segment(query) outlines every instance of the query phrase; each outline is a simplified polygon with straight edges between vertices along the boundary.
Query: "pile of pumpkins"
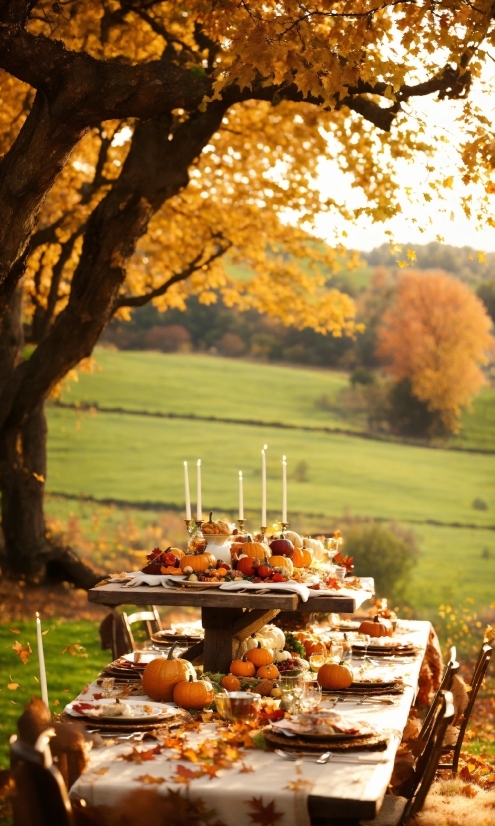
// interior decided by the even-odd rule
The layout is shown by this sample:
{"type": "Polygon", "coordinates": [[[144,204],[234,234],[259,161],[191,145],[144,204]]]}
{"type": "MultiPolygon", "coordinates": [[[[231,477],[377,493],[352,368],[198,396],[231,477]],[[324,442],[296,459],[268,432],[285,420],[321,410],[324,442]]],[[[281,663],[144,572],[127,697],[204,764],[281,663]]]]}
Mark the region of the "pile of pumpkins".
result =
{"type": "Polygon", "coordinates": [[[156,702],[175,702],[180,708],[201,710],[211,703],[214,697],[214,690],[212,685],[207,679],[197,679],[196,671],[190,662],[184,659],[173,657],[174,645],[170,650],[167,658],[163,657],[157,657],[147,664],[143,674],[143,689],[150,699],[156,702]]]}
{"type": "Polygon", "coordinates": [[[306,568],[310,566],[313,560],[313,549],[304,545],[308,542],[315,542],[309,538],[304,540],[292,531],[289,535],[297,540],[296,546],[287,533],[283,534],[271,541],[269,545],[255,541],[249,535],[243,536],[237,536],[231,546],[232,558],[235,568],[247,577],[251,576],[278,581],[277,576],[288,578],[294,573],[294,568],[306,568]]]}
{"type": "Polygon", "coordinates": [[[268,694],[273,690],[273,683],[280,675],[276,663],[281,663],[291,658],[291,653],[284,650],[285,640],[285,635],[283,631],[274,625],[267,625],[240,644],[237,658],[231,662],[229,673],[221,681],[221,686],[229,691],[238,691],[241,687],[241,679],[256,678],[260,680],[255,689],[257,693],[268,694]]]}

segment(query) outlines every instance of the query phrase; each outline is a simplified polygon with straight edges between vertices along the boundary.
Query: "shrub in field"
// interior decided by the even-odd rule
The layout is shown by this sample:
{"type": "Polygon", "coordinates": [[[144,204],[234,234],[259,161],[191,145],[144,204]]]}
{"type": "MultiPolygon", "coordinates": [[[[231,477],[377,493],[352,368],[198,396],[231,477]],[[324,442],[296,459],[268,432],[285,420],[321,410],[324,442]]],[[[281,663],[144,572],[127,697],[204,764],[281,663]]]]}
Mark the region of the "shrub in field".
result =
{"type": "Polygon", "coordinates": [[[355,570],[358,575],[373,575],[375,582],[376,594],[387,598],[395,603],[405,601],[408,576],[416,561],[419,551],[415,533],[394,523],[385,525],[370,521],[365,523],[355,523],[345,527],[345,554],[354,557],[355,570]]]}

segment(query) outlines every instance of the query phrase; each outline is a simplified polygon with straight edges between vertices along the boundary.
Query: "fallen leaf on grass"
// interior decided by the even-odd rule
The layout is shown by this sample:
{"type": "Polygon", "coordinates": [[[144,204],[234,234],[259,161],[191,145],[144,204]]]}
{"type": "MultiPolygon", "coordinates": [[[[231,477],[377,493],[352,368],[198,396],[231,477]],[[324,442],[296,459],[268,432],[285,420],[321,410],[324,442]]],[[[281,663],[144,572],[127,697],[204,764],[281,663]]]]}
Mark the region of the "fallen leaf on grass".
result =
{"type": "Polygon", "coordinates": [[[76,656],[82,658],[88,658],[88,653],[78,653],[81,652],[85,652],[85,647],[79,644],[67,644],[60,654],[64,654],[68,652],[73,656],[76,656]]]}
{"type": "Polygon", "coordinates": [[[146,774],[133,779],[136,782],[141,782],[145,784],[160,784],[164,782],[164,778],[159,777],[155,777],[148,774],[146,774]]]}
{"type": "Polygon", "coordinates": [[[7,688],[12,691],[15,690],[17,690],[20,686],[19,684],[13,681],[12,682],[12,677],[10,676],[11,681],[8,685],[7,683],[7,688]]]}
{"type": "Polygon", "coordinates": [[[24,648],[18,640],[13,644],[12,648],[15,652],[20,658],[24,665],[25,665],[29,662],[29,658],[32,653],[32,651],[29,641],[24,648]]]}
{"type": "Polygon", "coordinates": [[[15,634],[19,634],[22,632],[18,629],[10,629],[11,632],[15,634]]]}

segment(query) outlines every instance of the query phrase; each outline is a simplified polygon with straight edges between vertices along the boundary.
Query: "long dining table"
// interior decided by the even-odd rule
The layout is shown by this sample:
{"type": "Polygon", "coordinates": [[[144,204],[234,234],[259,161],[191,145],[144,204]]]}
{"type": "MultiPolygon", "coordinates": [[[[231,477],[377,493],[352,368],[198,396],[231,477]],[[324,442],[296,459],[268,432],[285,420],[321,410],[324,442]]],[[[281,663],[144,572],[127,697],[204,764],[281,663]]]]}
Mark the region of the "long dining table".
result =
{"type": "MultiPolygon", "coordinates": [[[[344,717],[348,715],[370,724],[385,736],[386,746],[381,750],[367,750],[332,753],[325,764],[317,764],[315,755],[303,754],[293,760],[288,760],[272,751],[255,748],[241,748],[237,758],[226,768],[217,768],[212,775],[198,772],[194,756],[203,746],[226,738],[226,724],[221,721],[203,721],[187,734],[189,752],[178,751],[164,741],[153,751],[154,741],[135,742],[110,740],[108,745],[91,750],[89,767],[70,789],[73,801],[82,801],[87,810],[101,813],[103,823],[114,823],[110,813],[129,811],[137,805],[135,823],[140,825],[139,812],[145,812],[147,800],[155,813],[153,823],[165,824],[171,820],[167,813],[182,806],[194,822],[207,826],[309,826],[316,819],[323,818],[331,823],[353,825],[364,819],[371,819],[379,812],[392,774],[396,753],[417,691],[419,675],[431,628],[429,622],[403,621],[398,622],[397,636],[414,644],[417,653],[409,657],[385,657],[368,667],[384,679],[402,679],[403,693],[375,696],[371,693],[365,697],[325,694],[321,708],[336,708],[344,717]]],[[[96,682],[87,687],[81,699],[88,700],[101,690],[96,682]]],[[[357,658],[351,665],[359,668],[363,661],[357,658]]]]}

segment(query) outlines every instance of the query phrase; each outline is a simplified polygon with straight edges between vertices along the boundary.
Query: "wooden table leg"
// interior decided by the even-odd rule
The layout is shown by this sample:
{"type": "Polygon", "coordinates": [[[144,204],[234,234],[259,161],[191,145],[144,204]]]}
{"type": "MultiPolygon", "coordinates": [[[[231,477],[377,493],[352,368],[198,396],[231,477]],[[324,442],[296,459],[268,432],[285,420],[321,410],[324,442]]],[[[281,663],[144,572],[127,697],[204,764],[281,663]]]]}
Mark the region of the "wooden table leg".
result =
{"type": "Polygon", "coordinates": [[[243,613],[241,608],[218,608],[202,607],[202,624],[205,630],[204,645],[204,655],[203,662],[205,671],[228,673],[232,659],[232,641],[234,624],[243,613]]]}

